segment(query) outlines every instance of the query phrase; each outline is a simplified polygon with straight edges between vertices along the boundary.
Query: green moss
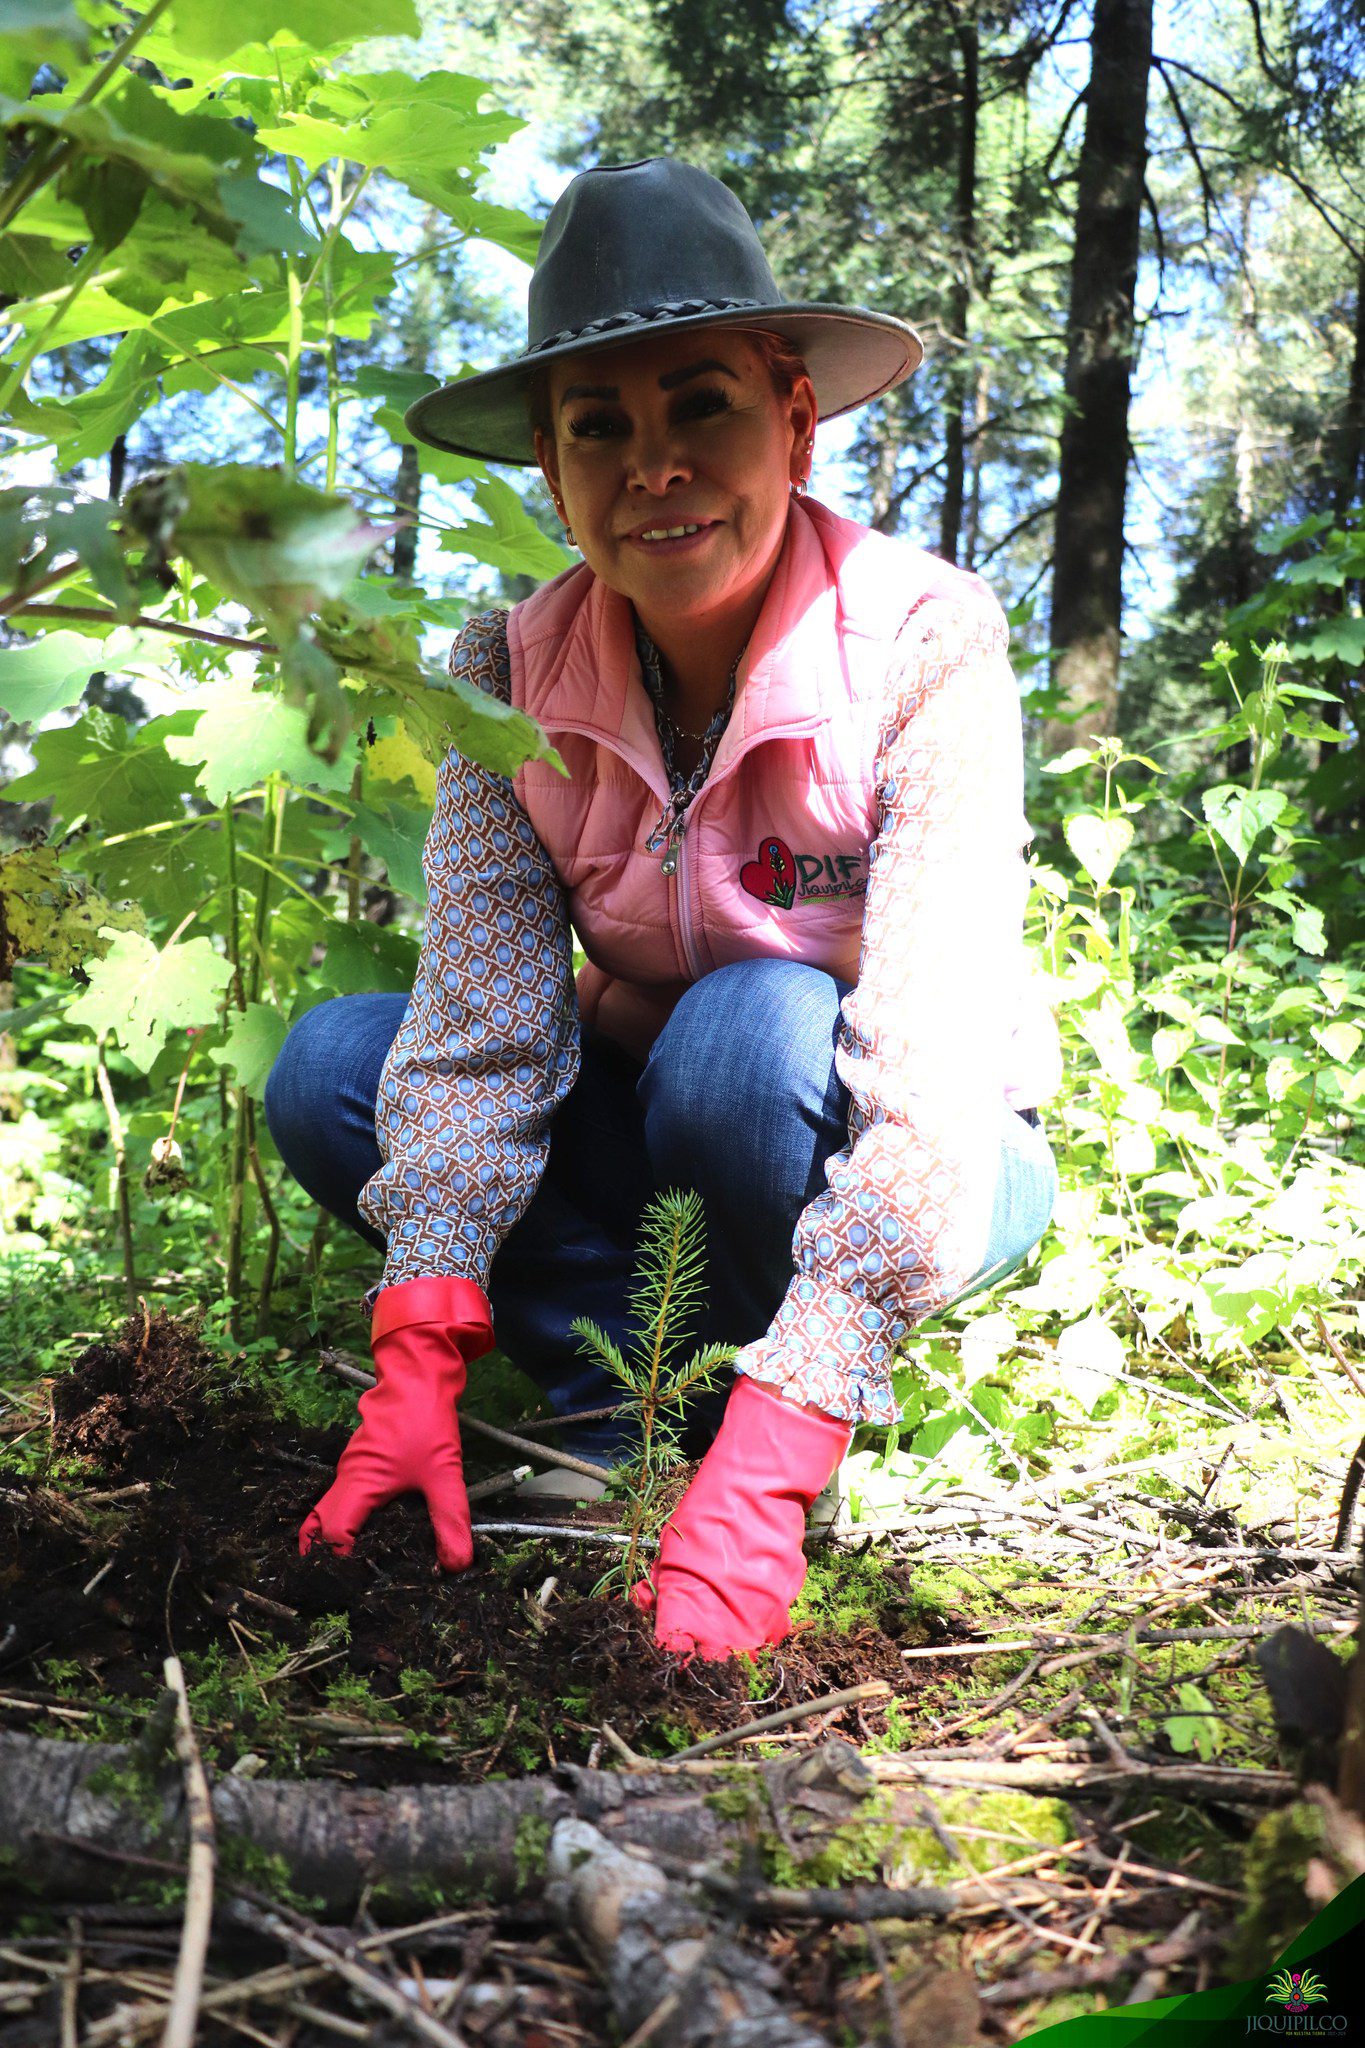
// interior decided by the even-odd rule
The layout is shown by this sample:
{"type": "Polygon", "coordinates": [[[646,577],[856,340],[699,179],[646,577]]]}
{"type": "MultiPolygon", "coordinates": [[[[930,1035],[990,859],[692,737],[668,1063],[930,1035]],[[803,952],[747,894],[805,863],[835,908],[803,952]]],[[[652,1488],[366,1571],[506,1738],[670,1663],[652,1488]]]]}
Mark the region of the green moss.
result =
{"type": "Polygon", "coordinates": [[[983,1875],[1037,1846],[1061,1846],[1075,1834],[1071,1817],[1063,1801],[1010,1790],[975,1791],[966,1788],[933,1792],[934,1810],[946,1833],[961,1849],[961,1860],[954,1856],[930,1825],[900,1827],[891,1881],[897,1884],[936,1883],[962,1876],[964,1866],[983,1875]]]}
{"type": "Polygon", "coordinates": [[[874,1553],[852,1554],[826,1544],[811,1555],[804,1587],[792,1609],[793,1621],[812,1623],[844,1634],[878,1617],[887,1606],[903,1601],[903,1593],[890,1577],[886,1562],[874,1553]]]}
{"type": "Polygon", "coordinates": [[[1255,1828],[1243,1858],[1243,1880],[1247,1899],[1227,1956],[1232,1977],[1250,1976],[1265,1970],[1285,1946],[1304,1929],[1313,1914],[1304,1890],[1308,1860],[1323,1848],[1322,1814],[1316,1806],[1298,1803],[1266,1815],[1255,1828]]]}
{"type": "Polygon", "coordinates": [[[541,1815],[526,1813],[519,1822],[514,1839],[513,1858],[518,1892],[537,1890],[546,1870],[551,1833],[550,1823],[541,1815]]]}

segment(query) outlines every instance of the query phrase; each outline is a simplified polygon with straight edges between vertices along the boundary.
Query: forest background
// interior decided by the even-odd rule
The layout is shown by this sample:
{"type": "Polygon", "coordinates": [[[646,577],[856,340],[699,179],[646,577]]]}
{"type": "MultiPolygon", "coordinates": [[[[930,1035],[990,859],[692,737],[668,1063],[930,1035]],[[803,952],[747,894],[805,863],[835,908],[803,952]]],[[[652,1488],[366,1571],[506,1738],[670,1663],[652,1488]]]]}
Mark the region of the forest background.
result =
{"type": "MultiPolygon", "coordinates": [[[[855,1514],[972,1481],[1067,1469],[1067,1453],[1155,1458],[1236,1435],[1238,1469],[1293,1516],[1335,1502],[1359,1416],[1365,1185],[1356,1127],[1365,982],[1360,473],[1365,439],[1365,202],[1360,173],[1365,15],[1352,4],[1223,0],[1162,12],[1146,1],[881,0],[851,8],[761,0],[520,0],[508,7],[291,7],[162,0],[140,15],[100,0],[29,0],[0,24],[4,128],[0,505],[0,832],[0,1264],[11,1461],[47,1456],[31,1392],[139,1298],[202,1312],[208,1340],[308,1420],[343,1412],[313,1368],[320,1342],[363,1344],[359,1303],[376,1261],[309,1204],[275,1156],[260,1108],[266,1073],[291,1021],[331,995],[411,985],[435,764],[451,743],[507,771],[544,744],[528,723],[450,685],[443,654],[471,609],[520,596],[570,561],[539,485],[412,444],[401,415],[421,391],[519,348],[526,269],[549,198],[582,165],[672,150],[723,174],[752,210],[788,294],[860,303],[913,317],[929,357],[910,384],[821,436],[813,488],[847,511],[981,572],[1010,608],[1026,723],[1035,878],[1028,937],[1063,1026],[1067,1080],[1048,1117],[1064,1178],[1055,1224],[1025,1273],[906,1351],[899,1427],[862,1439],[853,1464],[855,1514]]],[[[502,1368],[487,1397],[514,1407],[531,1393],[502,1368]]]]}

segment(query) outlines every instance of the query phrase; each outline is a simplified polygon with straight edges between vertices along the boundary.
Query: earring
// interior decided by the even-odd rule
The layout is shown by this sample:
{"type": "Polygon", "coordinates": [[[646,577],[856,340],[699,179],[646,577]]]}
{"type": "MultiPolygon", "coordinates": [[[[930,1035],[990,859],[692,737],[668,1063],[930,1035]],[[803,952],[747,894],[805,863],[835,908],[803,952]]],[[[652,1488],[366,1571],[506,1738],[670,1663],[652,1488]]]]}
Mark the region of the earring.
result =
{"type": "Polygon", "coordinates": [[[565,525],[565,539],[568,546],[572,548],[577,546],[574,534],[571,527],[565,525]]]}

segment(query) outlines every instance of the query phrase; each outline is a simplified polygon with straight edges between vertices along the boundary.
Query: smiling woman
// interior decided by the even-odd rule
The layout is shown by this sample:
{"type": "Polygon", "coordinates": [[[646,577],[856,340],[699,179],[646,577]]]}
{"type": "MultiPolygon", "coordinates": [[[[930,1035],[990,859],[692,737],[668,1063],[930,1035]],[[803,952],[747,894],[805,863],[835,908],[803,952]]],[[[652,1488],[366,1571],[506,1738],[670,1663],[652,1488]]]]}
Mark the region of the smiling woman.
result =
{"type": "MultiPolygon", "coordinates": [[[[420,439],[492,459],[538,464],[583,561],[510,610],[472,618],[451,650],[451,671],[539,720],[569,771],[531,760],[510,781],[448,756],[424,858],[430,904],[412,998],[350,996],[314,1008],[292,1030],[266,1092],[275,1142],[308,1191],[387,1253],[371,1328],[378,1380],[337,1476],[300,1534],[347,1550],[370,1511],[409,1487],[427,1496],[442,1564],[460,1570],[472,1555],[456,1413],[468,1363],[496,1338],[566,1416],[619,1398],[619,1388],[580,1358],[573,1320],[586,1315],[629,1350],[633,1251],[642,1210],[659,1188],[695,1187],[706,1209],[710,1286],[695,1338],[738,1346],[725,1416],[637,1594],[665,1648],[717,1657],[782,1639],[804,1573],[803,1518],[862,1422],[891,1423],[895,1347],[916,1323],[1017,1265],[1046,1227],[1056,1176],[1035,1109],[1058,1079],[1052,1019],[1028,994],[1020,937],[1026,878],[1020,720],[1002,612],[979,580],[805,498],[817,420],[875,398],[918,365],[914,332],[890,315],[782,299],[745,210],[720,182],[689,165],[657,159],[580,175],[550,213],[530,288],[528,349],[513,362],[429,394],[408,415],[420,439]],[[575,984],[571,931],[587,957],[575,984]]],[[[579,1456],[607,1467],[630,1449],[626,1414],[565,1432],[579,1456]]]]}

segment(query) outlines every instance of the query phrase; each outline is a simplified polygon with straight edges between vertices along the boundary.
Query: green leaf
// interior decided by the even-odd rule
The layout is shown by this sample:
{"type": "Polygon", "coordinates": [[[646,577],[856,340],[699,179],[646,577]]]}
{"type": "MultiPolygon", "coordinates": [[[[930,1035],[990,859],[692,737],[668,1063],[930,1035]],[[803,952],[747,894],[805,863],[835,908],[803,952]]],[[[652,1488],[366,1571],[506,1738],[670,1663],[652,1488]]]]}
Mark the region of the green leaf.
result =
{"type": "Polygon", "coordinates": [[[1224,1731],[1205,1694],[1193,1683],[1185,1682],[1180,1685],[1177,1696],[1182,1712],[1167,1718],[1162,1725],[1173,1750],[1183,1754],[1195,1753],[1204,1763],[1210,1762],[1223,1747],[1224,1731]]]}
{"type": "Polygon", "coordinates": [[[419,78],[396,70],[374,73],[337,74],[325,79],[310,96],[304,110],[261,125],[257,135],[263,146],[299,157],[313,172],[335,157],[345,158],[388,173],[430,204],[449,210],[446,203],[469,195],[466,173],[479,169],[482,152],[519,132],[525,122],[500,112],[480,113],[477,107],[488,91],[486,82],[451,71],[436,71],[419,78]]]}
{"type": "Polygon", "coordinates": [[[318,240],[297,215],[286,193],[248,172],[221,177],[217,188],[226,214],[240,225],[235,245],[243,256],[271,253],[308,256],[317,250],[318,240]]]}
{"type": "Polygon", "coordinates": [[[176,0],[169,37],[174,47],[193,57],[220,60],[249,45],[267,45],[280,35],[307,46],[314,53],[340,48],[371,37],[418,37],[422,30],[414,0],[293,0],[286,10],[275,0],[236,0],[232,6],[223,6],[220,0],[176,0]]]}
{"type": "Polygon", "coordinates": [[[513,488],[501,479],[490,479],[474,488],[475,501],[490,523],[486,526],[463,525],[446,530],[441,537],[442,550],[469,555],[507,574],[523,574],[543,579],[559,574],[572,563],[573,557],[536,525],[513,488]]]}
{"type": "Polygon", "coordinates": [[[221,590],[267,620],[293,627],[329,597],[340,596],[369,555],[396,527],[370,525],[345,499],[298,482],[281,470],[230,464],[214,467],[194,463],[160,473],[135,486],[123,500],[124,513],[159,554],[182,553],[221,590]]]}
{"type": "Polygon", "coordinates": [[[476,480],[488,480],[488,471],[482,462],[418,442],[405,426],[403,411],[391,405],[383,405],[374,416],[374,426],[387,433],[396,444],[416,448],[419,471],[440,483],[454,485],[476,480]]]}
{"type": "Polygon", "coordinates": [[[245,1011],[234,1011],[223,1046],[210,1049],[209,1060],[232,1071],[240,1085],[257,1100],[262,1099],[268,1075],[283,1045],[288,1027],[282,1013],[272,1005],[257,1002],[248,1004],[245,1011]]]}
{"type": "Polygon", "coordinates": [[[368,805],[358,806],[354,818],[336,836],[329,851],[338,864],[344,861],[351,836],[359,836],[365,854],[384,863],[390,886],[422,905],[427,891],[421,861],[422,850],[432,813],[427,807],[391,803],[382,809],[368,805]]]}
{"type": "Polygon", "coordinates": [[[73,724],[39,734],[32,742],[35,768],[9,785],[5,796],[11,803],[50,799],[57,818],[64,822],[88,815],[110,832],[130,830],[183,813],[183,798],[192,787],[192,778],[168,756],[160,734],[145,726],[134,736],[120,717],[89,706],[73,724]]]}
{"type": "Polygon", "coordinates": [[[1289,800],[1284,792],[1266,789],[1251,791],[1236,785],[1219,785],[1202,792],[1202,803],[1209,830],[1223,840],[1243,865],[1261,834],[1272,827],[1288,806],[1289,800]]]}
{"type": "Polygon", "coordinates": [[[1309,652],[1315,660],[1338,659],[1348,667],[1357,668],[1365,663],[1365,618],[1344,614],[1319,626],[1308,641],[1309,652]]]}
{"type": "Polygon", "coordinates": [[[223,110],[210,109],[203,104],[181,112],[172,94],[155,91],[141,76],[125,70],[120,84],[93,103],[80,105],[75,87],[25,100],[0,95],[0,125],[28,130],[45,128],[106,164],[118,165],[126,179],[141,180],[190,203],[210,218],[227,222],[217,185],[223,171],[247,165],[261,154],[252,137],[223,110]]]}
{"type": "Polygon", "coordinates": [[[1319,957],[1326,952],[1326,940],[1324,915],[1317,907],[1306,903],[1285,889],[1264,890],[1256,900],[1272,905],[1289,916],[1293,941],[1302,951],[1319,957]]]}
{"type": "Polygon", "coordinates": [[[0,707],[13,719],[21,723],[35,722],[80,700],[94,672],[104,665],[104,642],[63,628],[46,634],[40,639],[0,649],[0,707]]]}
{"type": "Polygon", "coordinates": [[[142,1072],[147,1073],[172,1030],[204,1026],[215,1019],[234,970],[203,936],[158,948],[141,934],[117,933],[107,955],[90,969],[90,986],[67,1010],[67,1020],[86,1025],[93,1033],[114,1032],[127,1055],[142,1072]]]}
{"type": "Polygon", "coordinates": [[[16,960],[41,961],[58,974],[70,974],[72,969],[107,951],[111,929],[144,930],[146,918],[136,904],[116,906],[61,868],[55,848],[42,845],[0,854],[0,978],[10,980],[16,960]]]}
{"type": "Polygon", "coordinates": [[[25,99],[36,73],[45,62],[65,72],[84,57],[89,34],[72,0],[7,0],[0,21],[0,92],[25,99]]]}
{"type": "Polygon", "coordinates": [[[327,956],[317,977],[320,985],[340,994],[375,991],[408,993],[412,984],[418,952],[417,943],[404,934],[362,921],[351,924],[334,919],[322,934],[327,956]]]}
{"type": "Polygon", "coordinates": [[[10,422],[23,433],[56,446],[64,471],[108,452],[115,440],[131,426],[148,407],[149,396],[166,361],[165,352],[143,332],[128,334],[115,350],[103,379],[90,389],[56,402],[34,401],[21,392],[14,393],[9,406],[10,422]]]}
{"type": "Polygon", "coordinates": [[[1064,819],[1064,830],[1068,845],[1096,888],[1103,888],[1109,881],[1117,865],[1134,838],[1134,827],[1128,818],[1120,816],[1105,819],[1094,813],[1081,812],[1064,819]]]}
{"type": "Polygon", "coordinates": [[[321,790],[340,791],[350,788],[352,764],[322,760],[309,744],[307,712],[265,688],[254,688],[250,677],[239,673],[215,685],[191,735],[167,737],[164,747],[173,760],[197,766],[196,780],[209,802],[216,806],[261,783],[271,771],[279,772],[292,782],[321,790]]]}
{"type": "Polygon", "coordinates": [[[1345,1066],[1349,1066],[1365,1034],[1357,1025],[1338,1019],[1313,1032],[1315,1040],[1333,1061],[1345,1066]]]}

